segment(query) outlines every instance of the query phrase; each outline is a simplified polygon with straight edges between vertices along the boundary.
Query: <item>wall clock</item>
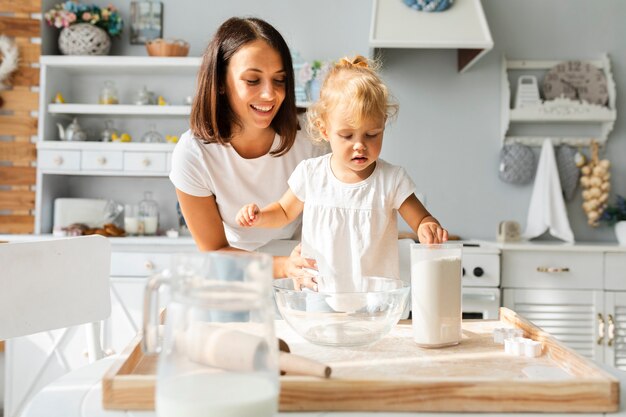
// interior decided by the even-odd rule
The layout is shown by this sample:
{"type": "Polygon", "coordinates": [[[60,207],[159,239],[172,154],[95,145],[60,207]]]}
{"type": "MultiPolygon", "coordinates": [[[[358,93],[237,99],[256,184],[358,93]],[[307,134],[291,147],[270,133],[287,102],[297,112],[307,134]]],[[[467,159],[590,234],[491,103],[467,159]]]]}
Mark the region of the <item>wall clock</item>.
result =
{"type": "Polygon", "coordinates": [[[544,97],[547,101],[562,96],[574,100],[583,100],[591,104],[606,105],[608,98],[608,92],[607,79],[603,71],[599,68],[588,62],[582,61],[566,61],[558,64],[548,71],[543,80],[542,88],[544,97]]]}

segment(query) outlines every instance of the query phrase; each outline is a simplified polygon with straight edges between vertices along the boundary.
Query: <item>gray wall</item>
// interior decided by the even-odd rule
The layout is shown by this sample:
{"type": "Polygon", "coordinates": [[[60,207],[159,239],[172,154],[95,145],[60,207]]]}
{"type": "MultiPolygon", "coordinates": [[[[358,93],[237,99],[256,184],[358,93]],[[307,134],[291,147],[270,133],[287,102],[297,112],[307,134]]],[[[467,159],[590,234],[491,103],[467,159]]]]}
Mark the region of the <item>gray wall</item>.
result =
{"type": "MultiPolygon", "coordinates": [[[[512,59],[597,59],[605,52],[610,55],[617,88],[617,109],[625,108],[626,78],[626,2],[618,0],[482,0],[496,47],[465,74],[456,73],[456,53],[452,51],[416,50],[385,50],[383,54],[383,75],[400,104],[400,115],[386,133],[383,156],[388,161],[405,166],[426,198],[427,206],[451,232],[466,238],[494,239],[498,222],[505,219],[516,220],[525,226],[532,186],[514,186],[503,183],[497,178],[500,137],[500,75],[502,54],[512,59]]],[[[219,23],[233,15],[254,15],[267,19],[279,29],[293,49],[299,50],[305,59],[331,59],[355,53],[368,54],[368,40],[371,15],[371,0],[304,0],[222,1],[164,0],[164,37],[183,38],[191,42],[191,55],[199,55],[219,23]]],[[[612,193],[626,194],[626,133],[621,111],[607,146],[600,154],[612,161],[612,193]]],[[[616,241],[611,227],[589,228],[580,206],[582,201],[579,195],[568,206],[569,217],[577,241],[616,241]]],[[[113,54],[145,55],[143,47],[129,45],[127,32],[115,43],[113,54]]],[[[117,4],[128,18],[128,1],[117,0],[117,4]]]]}

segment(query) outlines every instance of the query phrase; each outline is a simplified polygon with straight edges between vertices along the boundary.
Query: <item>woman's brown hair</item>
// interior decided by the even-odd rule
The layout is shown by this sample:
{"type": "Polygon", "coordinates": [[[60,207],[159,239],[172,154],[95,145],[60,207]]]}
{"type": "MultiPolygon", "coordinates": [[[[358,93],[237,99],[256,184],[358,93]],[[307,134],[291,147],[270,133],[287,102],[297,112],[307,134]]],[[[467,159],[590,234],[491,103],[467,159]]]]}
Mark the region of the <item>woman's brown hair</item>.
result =
{"type": "Polygon", "coordinates": [[[270,126],[281,136],[280,145],[269,153],[274,156],[280,156],[286,153],[293,145],[298,127],[297,113],[295,103],[294,75],[290,51],[285,41],[278,31],[268,23],[258,18],[242,18],[234,17],[225,21],[218,29],[205,51],[197,80],[197,92],[192,105],[190,121],[191,130],[194,136],[205,143],[218,143],[226,146],[232,139],[232,126],[241,124],[229,104],[226,94],[220,94],[220,89],[224,87],[229,60],[237,51],[247,44],[256,40],[263,40],[278,52],[281,58],[286,75],[285,82],[285,98],[270,126]]]}

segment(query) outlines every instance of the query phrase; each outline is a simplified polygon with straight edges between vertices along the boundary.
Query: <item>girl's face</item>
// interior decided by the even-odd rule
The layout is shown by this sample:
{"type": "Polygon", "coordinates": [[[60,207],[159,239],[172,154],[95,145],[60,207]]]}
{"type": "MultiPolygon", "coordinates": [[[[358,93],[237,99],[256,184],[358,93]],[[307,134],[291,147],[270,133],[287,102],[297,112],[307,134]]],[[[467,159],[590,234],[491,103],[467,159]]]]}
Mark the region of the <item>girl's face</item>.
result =
{"type": "Polygon", "coordinates": [[[269,127],[285,98],[286,73],[279,53],[262,40],[257,40],[247,44],[239,49],[230,59],[227,69],[225,90],[231,107],[241,122],[244,130],[255,129],[265,129],[269,127]]]}
{"type": "Polygon", "coordinates": [[[364,119],[359,126],[354,126],[350,119],[350,115],[344,104],[340,104],[327,114],[327,120],[322,125],[322,134],[330,144],[332,152],[331,167],[335,176],[343,182],[352,183],[362,181],[371,175],[375,168],[375,164],[381,152],[385,121],[384,115],[364,119]]]}

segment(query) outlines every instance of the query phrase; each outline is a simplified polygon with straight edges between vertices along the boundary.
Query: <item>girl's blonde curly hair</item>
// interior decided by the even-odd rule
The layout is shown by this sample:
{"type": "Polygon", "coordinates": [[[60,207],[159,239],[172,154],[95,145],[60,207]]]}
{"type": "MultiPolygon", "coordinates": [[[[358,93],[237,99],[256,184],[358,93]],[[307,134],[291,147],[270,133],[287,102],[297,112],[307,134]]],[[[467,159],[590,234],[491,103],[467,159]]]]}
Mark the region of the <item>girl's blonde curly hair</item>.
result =
{"type": "Polygon", "coordinates": [[[332,66],[327,75],[320,90],[320,98],[307,111],[307,130],[311,139],[317,141],[325,141],[321,128],[326,125],[328,114],[341,104],[346,105],[351,123],[354,127],[361,125],[366,118],[383,116],[385,120],[395,116],[399,107],[393,99],[386,86],[377,73],[378,63],[358,55],[352,58],[344,57],[332,66]]]}

